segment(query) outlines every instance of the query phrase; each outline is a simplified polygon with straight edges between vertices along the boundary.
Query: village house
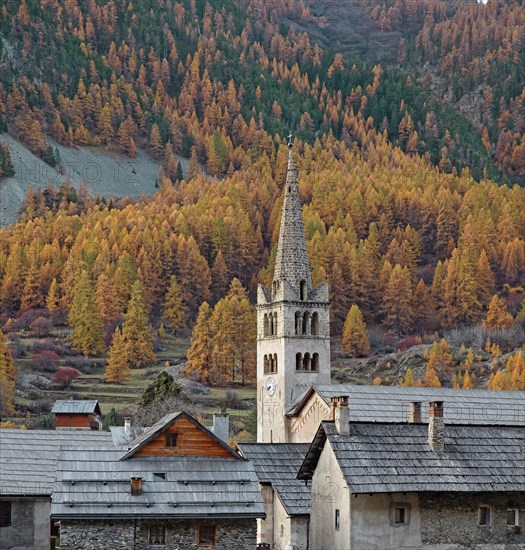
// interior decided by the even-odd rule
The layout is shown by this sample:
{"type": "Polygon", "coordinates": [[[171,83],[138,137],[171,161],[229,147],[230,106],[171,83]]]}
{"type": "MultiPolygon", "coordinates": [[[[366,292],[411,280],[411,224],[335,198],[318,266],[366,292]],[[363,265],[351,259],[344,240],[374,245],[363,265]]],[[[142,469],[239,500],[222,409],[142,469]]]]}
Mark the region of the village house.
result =
{"type": "Polygon", "coordinates": [[[131,442],[124,451],[111,445],[88,448],[84,446],[71,446],[62,448],[57,467],[57,480],[51,508],[51,518],[60,525],[61,550],[128,549],[142,549],[155,546],[171,550],[196,550],[207,547],[223,550],[244,550],[256,547],[256,519],[266,516],[253,465],[191,416],[183,412],[175,412],[166,416],[131,442]]]}
{"type": "Polygon", "coordinates": [[[51,499],[56,478],[56,466],[62,445],[73,445],[93,447],[111,444],[112,436],[110,432],[99,431],[2,429],[0,433],[0,550],[53,550],[58,531],[50,521],[51,499]]]}
{"type": "Polygon", "coordinates": [[[412,549],[437,550],[441,549],[514,550],[525,548],[525,534],[522,530],[525,510],[525,425],[449,425],[444,422],[444,403],[436,400],[428,404],[429,422],[421,422],[421,402],[412,403],[410,422],[349,422],[348,397],[334,398],[334,420],[321,422],[299,472],[298,478],[310,482],[312,493],[311,518],[312,548],[319,550],[371,550],[412,549]]]}
{"type": "Polygon", "coordinates": [[[154,540],[166,548],[256,548],[256,519],[265,516],[253,466],[228,446],[228,416],[214,415],[211,431],[184,413],[173,413],[150,428],[132,427],[127,418],[124,426],[112,427],[110,432],[85,430],[0,430],[0,550],[53,550],[59,537],[63,548],[85,549],[89,546],[82,537],[89,536],[96,548],[135,548],[129,540],[132,532],[136,549],[154,546],[154,540]]]}
{"type": "Polygon", "coordinates": [[[57,400],[54,405],[51,411],[55,418],[55,425],[56,429],[99,430],[101,427],[101,414],[100,407],[97,400],[71,400],[57,400]]]}

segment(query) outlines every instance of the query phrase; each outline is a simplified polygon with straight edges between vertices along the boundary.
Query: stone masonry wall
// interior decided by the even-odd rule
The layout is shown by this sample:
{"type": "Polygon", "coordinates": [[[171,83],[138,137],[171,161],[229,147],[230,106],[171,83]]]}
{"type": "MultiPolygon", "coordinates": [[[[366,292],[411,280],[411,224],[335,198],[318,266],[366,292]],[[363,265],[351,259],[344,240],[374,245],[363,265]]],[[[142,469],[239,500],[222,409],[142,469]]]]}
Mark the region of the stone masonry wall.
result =
{"type": "Polygon", "coordinates": [[[145,550],[152,547],[148,543],[148,530],[150,525],[164,525],[166,529],[166,544],[161,547],[166,550],[199,550],[203,548],[197,544],[197,530],[200,525],[216,525],[216,544],[213,548],[217,550],[250,550],[256,548],[256,520],[213,520],[193,521],[171,520],[162,521],[144,520],[62,520],[60,530],[61,550],[145,550]]]}
{"type": "Polygon", "coordinates": [[[443,548],[454,550],[490,550],[502,549],[507,550],[521,549],[525,548],[525,494],[511,493],[504,494],[496,493],[465,494],[457,493],[443,493],[441,494],[420,494],[421,536],[424,549],[443,548]],[[478,525],[478,509],[480,505],[486,505],[491,507],[492,520],[490,527],[478,525]],[[506,526],[506,514],[508,508],[517,508],[519,512],[519,529],[506,526]]]}

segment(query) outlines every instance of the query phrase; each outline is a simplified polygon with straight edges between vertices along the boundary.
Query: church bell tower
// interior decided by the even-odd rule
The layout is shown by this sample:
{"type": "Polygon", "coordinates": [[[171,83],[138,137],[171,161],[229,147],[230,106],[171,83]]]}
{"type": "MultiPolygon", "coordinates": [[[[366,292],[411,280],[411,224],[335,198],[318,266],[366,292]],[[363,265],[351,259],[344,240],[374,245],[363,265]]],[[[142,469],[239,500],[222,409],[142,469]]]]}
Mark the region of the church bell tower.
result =
{"type": "Polygon", "coordinates": [[[330,384],[330,341],[328,284],[324,282],[313,288],[297,179],[297,172],[293,156],[292,144],[289,142],[289,155],[286,182],[283,191],[284,197],[274,275],[271,289],[259,284],[257,300],[257,442],[285,443],[289,440],[285,415],[289,409],[311,385],[330,384]]]}

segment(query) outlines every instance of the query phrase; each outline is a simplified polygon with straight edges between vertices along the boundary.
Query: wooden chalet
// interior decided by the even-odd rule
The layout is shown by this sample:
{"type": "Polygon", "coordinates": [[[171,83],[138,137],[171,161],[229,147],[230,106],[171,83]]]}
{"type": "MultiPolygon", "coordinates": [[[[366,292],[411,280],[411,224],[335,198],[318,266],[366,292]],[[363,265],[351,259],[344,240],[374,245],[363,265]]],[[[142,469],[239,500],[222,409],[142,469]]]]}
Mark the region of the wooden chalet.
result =
{"type": "Polygon", "coordinates": [[[99,404],[97,400],[57,400],[52,408],[51,413],[55,415],[55,429],[97,430],[101,429],[101,412],[99,404]]]}

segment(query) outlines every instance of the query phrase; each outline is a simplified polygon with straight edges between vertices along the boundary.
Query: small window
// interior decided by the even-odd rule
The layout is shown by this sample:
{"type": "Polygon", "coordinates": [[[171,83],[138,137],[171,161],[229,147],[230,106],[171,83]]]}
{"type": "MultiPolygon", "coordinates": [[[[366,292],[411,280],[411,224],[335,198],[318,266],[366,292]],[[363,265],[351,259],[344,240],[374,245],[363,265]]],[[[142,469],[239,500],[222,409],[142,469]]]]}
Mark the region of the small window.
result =
{"type": "Polygon", "coordinates": [[[338,531],[340,530],[340,511],[341,510],[337,509],[335,511],[335,530],[338,531]]]}
{"type": "Polygon", "coordinates": [[[216,525],[208,525],[206,526],[200,526],[198,530],[198,546],[214,546],[216,539],[216,525]]]}
{"type": "Polygon", "coordinates": [[[150,526],[149,529],[149,538],[148,536],[149,545],[166,545],[166,530],[165,526],[150,526]]]}
{"type": "Polygon", "coordinates": [[[490,526],[491,520],[491,510],[489,506],[480,506],[478,510],[478,524],[481,526],[490,526]]]}
{"type": "Polygon", "coordinates": [[[173,433],[169,434],[166,434],[166,447],[176,447],[177,445],[177,435],[179,434],[173,433]]]}
{"type": "Polygon", "coordinates": [[[160,473],[153,473],[153,480],[156,481],[161,481],[166,480],[166,473],[162,472],[158,472],[160,473]]]}
{"type": "Polygon", "coordinates": [[[406,509],[403,507],[395,507],[394,512],[394,523],[397,525],[405,524],[406,522],[406,509]]]}
{"type": "Polygon", "coordinates": [[[519,524],[519,510],[517,509],[507,509],[507,526],[518,526],[519,524]]]}
{"type": "Polygon", "coordinates": [[[11,501],[0,501],[0,527],[6,527],[12,525],[12,505],[11,501]]]}
{"type": "Polygon", "coordinates": [[[300,283],[300,300],[302,301],[306,300],[307,288],[306,281],[302,280],[300,283]]]}

